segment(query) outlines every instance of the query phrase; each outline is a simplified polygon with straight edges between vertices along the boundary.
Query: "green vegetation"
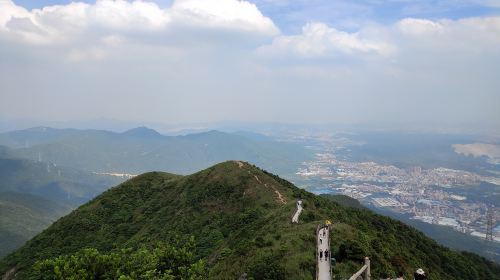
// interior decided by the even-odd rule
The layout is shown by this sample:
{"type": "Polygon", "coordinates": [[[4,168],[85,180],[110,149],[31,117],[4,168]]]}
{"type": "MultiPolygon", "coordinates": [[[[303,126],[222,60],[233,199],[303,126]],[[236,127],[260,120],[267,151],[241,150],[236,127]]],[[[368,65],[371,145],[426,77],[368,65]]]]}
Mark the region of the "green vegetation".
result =
{"type": "Polygon", "coordinates": [[[28,240],[40,232],[56,220],[71,211],[71,207],[67,205],[56,203],[35,195],[15,193],[11,192],[0,192],[0,258],[6,255],[10,252],[22,246],[28,240]]]}
{"type": "Polygon", "coordinates": [[[8,158],[0,156],[0,175],[1,181],[0,188],[0,192],[8,192],[27,193],[43,197],[43,198],[76,206],[87,201],[111,186],[116,185],[124,180],[117,177],[100,175],[61,166],[51,163],[40,162],[15,158],[8,158]]]}
{"type": "Polygon", "coordinates": [[[321,196],[331,200],[344,207],[360,208],[360,209],[365,207],[357,200],[348,196],[344,195],[323,194],[319,196],[321,196]]]}
{"type": "Polygon", "coordinates": [[[500,255],[494,253],[496,252],[500,252],[500,244],[497,242],[489,242],[482,238],[459,232],[450,227],[426,223],[415,219],[410,219],[407,215],[396,213],[392,211],[381,208],[373,207],[368,207],[373,211],[382,215],[388,216],[394,219],[399,220],[406,224],[418,229],[438,242],[438,243],[450,248],[457,250],[464,250],[481,255],[498,263],[500,263],[500,255]]]}
{"type": "Polygon", "coordinates": [[[18,248],[35,235],[39,233],[57,219],[68,213],[74,208],[94,197],[106,189],[122,181],[115,177],[98,175],[87,172],[80,171],[51,164],[13,158],[9,149],[0,147],[0,257],[4,256],[18,248]]]}
{"type": "Polygon", "coordinates": [[[139,250],[123,249],[118,252],[104,254],[95,249],[83,249],[72,255],[59,256],[55,258],[38,261],[33,265],[33,278],[37,279],[58,280],[65,280],[69,279],[80,280],[105,279],[134,280],[144,279],[145,280],[199,280],[206,279],[206,274],[205,263],[201,260],[195,261],[192,252],[194,243],[192,241],[182,247],[176,247],[160,243],[151,248],[143,247],[139,250]]]}
{"type": "Polygon", "coordinates": [[[145,247],[154,249],[157,243],[172,244],[178,240],[188,243],[191,235],[195,237],[193,260],[205,260],[209,279],[236,279],[245,273],[255,279],[315,279],[315,228],[327,218],[334,222],[331,236],[332,254],[339,261],[333,272],[338,276],[347,276],[360,268],[364,256],[370,256],[374,279],[392,276],[401,271],[408,277],[415,268],[421,267],[430,273],[430,279],[499,279],[500,267],[476,255],[452,251],[441,246],[421,233],[397,221],[375,214],[369,210],[342,206],[326,197],[317,196],[297,188],[283,179],[245,163],[225,162],[189,176],[182,176],[157,172],[146,173],[109,190],[56,222],[17,251],[0,261],[0,273],[15,267],[19,270],[18,279],[36,278],[37,267],[32,265],[38,260],[53,259],[59,256],[81,254],[81,249],[92,248],[108,256],[126,250],[140,250],[145,247]],[[298,224],[291,224],[290,220],[295,208],[295,203],[300,197],[304,201],[305,209],[298,224]],[[279,200],[278,191],[286,200],[284,204],[279,200]]]}

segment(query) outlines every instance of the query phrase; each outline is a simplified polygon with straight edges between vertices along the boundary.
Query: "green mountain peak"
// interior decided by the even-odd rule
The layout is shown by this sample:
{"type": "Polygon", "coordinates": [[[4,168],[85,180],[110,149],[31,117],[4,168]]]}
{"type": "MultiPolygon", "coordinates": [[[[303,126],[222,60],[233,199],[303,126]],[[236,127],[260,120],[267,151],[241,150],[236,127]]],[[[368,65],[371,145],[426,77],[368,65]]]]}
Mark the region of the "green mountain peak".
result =
{"type": "Polygon", "coordinates": [[[418,231],[392,219],[375,214],[366,209],[341,206],[329,198],[311,194],[274,175],[243,161],[226,161],[190,175],[184,176],[161,172],[148,172],[127,181],[107,191],[56,222],[17,251],[0,261],[0,272],[4,273],[14,267],[19,270],[17,279],[30,278],[34,261],[78,252],[84,248],[94,248],[102,252],[117,252],[125,248],[139,248],[144,245],[153,246],[158,242],[166,243],[195,239],[195,257],[206,261],[209,279],[236,279],[245,273],[256,279],[315,279],[316,259],[315,254],[316,242],[315,233],[317,226],[327,219],[333,221],[330,234],[331,254],[338,260],[333,273],[339,279],[347,278],[360,268],[365,255],[371,258],[372,278],[394,277],[401,272],[408,276],[417,268],[421,267],[432,275],[432,279],[497,279],[500,274],[500,266],[473,254],[452,251],[441,246],[418,231]],[[304,210],[297,224],[291,224],[297,199],[303,200],[304,210]]]}

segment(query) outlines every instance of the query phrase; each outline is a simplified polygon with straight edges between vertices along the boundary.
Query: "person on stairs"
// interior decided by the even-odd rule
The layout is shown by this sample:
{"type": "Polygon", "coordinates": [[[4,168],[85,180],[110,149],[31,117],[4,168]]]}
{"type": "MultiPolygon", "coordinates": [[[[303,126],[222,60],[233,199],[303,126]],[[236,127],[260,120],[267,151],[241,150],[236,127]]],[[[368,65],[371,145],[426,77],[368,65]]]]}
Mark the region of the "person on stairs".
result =
{"type": "Polygon", "coordinates": [[[420,268],[416,270],[414,274],[414,280],[427,280],[427,276],[425,274],[424,270],[420,268]]]}

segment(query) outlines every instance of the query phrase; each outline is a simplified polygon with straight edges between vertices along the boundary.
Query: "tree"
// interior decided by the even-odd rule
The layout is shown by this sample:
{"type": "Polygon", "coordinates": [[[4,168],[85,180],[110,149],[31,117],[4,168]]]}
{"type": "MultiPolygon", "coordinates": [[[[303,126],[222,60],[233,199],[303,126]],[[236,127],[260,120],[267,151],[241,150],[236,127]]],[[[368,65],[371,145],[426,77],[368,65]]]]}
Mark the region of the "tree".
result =
{"type": "Polygon", "coordinates": [[[129,249],[123,249],[118,252],[106,253],[102,253],[93,248],[83,249],[72,255],[61,256],[36,262],[33,267],[34,272],[31,279],[63,280],[92,279],[117,279],[122,280],[141,279],[164,280],[198,280],[206,279],[206,270],[204,261],[201,260],[195,261],[193,253],[194,242],[192,238],[185,246],[177,247],[166,244],[160,243],[153,248],[149,248],[143,247],[137,250],[129,249]]]}

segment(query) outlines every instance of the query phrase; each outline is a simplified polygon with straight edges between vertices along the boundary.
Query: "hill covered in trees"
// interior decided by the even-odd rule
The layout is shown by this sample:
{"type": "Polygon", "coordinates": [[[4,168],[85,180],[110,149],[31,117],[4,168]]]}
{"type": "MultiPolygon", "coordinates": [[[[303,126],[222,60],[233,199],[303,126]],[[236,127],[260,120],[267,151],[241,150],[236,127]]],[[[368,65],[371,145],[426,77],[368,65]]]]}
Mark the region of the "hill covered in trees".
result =
{"type": "Polygon", "coordinates": [[[331,231],[332,255],[338,260],[333,273],[338,277],[346,277],[359,269],[363,258],[368,255],[372,262],[372,278],[393,277],[401,271],[408,277],[415,268],[421,267],[429,273],[431,279],[499,279],[500,266],[474,254],[453,251],[441,246],[418,231],[399,222],[358,207],[344,207],[329,197],[317,196],[300,189],[278,177],[244,162],[231,161],[222,163],[188,176],[183,176],[158,172],[145,173],[105,192],[58,221],[0,262],[0,273],[15,269],[17,279],[28,279],[37,276],[43,268],[53,272],[57,263],[79,258],[83,254],[102,255],[101,259],[109,259],[111,255],[117,260],[115,268],[127,263],[120,260],[134,259],[136,252],[161,248],[158,244],[193,244],[190,250],[193,258],[184,264],[206,270],[205,276],[210,279],[236,279],[245,273],[255,279],[315,279],[315,228],[327,219],[334,221],[331,231]],[[303,199],[305,209],[300,218],[299,225],[290,223],[297,199],[303,199]],[[205,267],[196,267],[197,261],[201,261],[205,267]]]}

